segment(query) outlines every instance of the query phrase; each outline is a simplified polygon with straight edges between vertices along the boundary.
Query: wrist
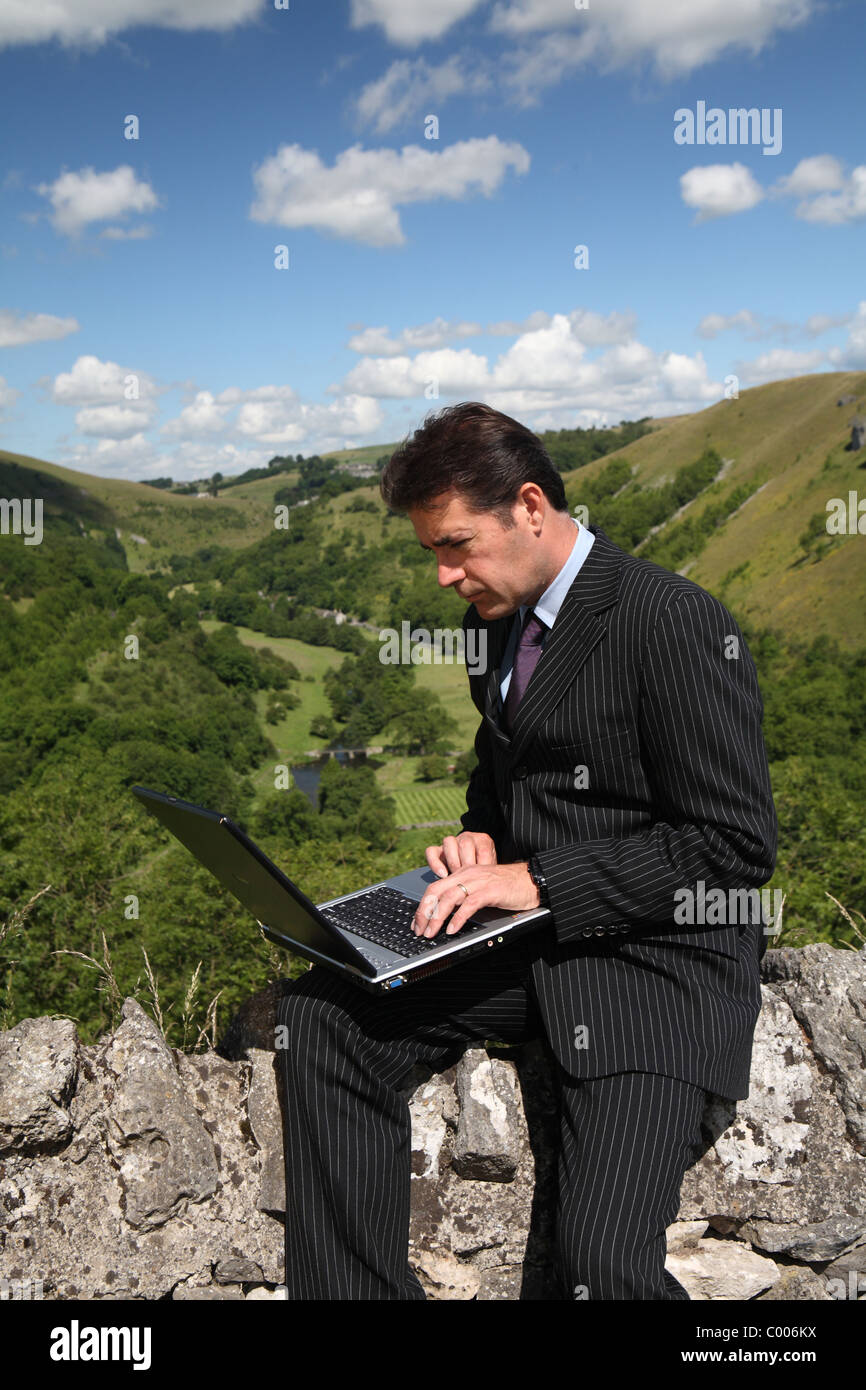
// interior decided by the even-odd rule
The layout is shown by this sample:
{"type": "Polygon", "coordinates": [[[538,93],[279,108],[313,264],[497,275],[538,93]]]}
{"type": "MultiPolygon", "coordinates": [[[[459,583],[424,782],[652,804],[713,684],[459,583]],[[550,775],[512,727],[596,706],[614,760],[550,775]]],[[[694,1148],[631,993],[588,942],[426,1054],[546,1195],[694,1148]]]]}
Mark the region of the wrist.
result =
{"type": "Polygon", "coordinates": [[[547,880],[537,856],[533,855],[529,859],[527,867],[530,876],[538,892],[539,900],[539,906],[549,908],[550,902],[547,880]]]}

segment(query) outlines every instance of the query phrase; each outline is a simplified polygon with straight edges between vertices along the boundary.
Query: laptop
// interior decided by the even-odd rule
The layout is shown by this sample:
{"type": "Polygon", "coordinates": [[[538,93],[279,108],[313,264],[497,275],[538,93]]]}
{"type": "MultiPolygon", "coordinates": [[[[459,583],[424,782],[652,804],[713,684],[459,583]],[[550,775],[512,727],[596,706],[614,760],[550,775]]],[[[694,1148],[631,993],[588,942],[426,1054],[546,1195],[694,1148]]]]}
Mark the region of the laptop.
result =
{"type": "Polygon", "coordinates": [[[391,992],[465,961],[470,956],[497,948],[550,921],[549,909],[540,907],[516,912],[490,907],[480,908],[453,937],[444,936],[444,925],[434,938],[416,937],[410,923],[429,884],[440,880],[429,866],[405,872],[374,885],[315,905],[228,816],[137,785],[132,793],[254,916],[265,937],[279,946],[343,974],[360,987],[375,992],[391,992]]]}

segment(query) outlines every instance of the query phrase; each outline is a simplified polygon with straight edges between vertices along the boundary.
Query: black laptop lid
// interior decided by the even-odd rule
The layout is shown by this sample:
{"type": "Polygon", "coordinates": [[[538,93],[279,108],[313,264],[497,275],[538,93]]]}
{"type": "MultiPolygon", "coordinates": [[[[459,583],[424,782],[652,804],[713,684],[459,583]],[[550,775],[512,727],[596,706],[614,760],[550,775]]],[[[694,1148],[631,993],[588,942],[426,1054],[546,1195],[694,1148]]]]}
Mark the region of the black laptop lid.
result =
{"type": "Polygon", "coordinates": [[[230,892],[265,926],[289,936],[312,952],[355,966],[367,975],[375,972],[367,960],[323,918],[316,907],[229,818],[182,800],[135,785],[131,790],[150,813],[157,817],[216,878],[230,892]]]}

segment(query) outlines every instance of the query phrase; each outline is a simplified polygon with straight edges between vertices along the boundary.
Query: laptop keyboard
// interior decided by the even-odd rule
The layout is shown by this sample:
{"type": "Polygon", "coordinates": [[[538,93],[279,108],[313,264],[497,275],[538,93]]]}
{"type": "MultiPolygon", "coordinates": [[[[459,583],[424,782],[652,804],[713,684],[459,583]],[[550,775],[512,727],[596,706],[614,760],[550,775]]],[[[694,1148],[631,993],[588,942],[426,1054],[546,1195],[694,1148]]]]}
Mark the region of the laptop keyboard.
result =
{"type": "Polygon", "coordinates": [[[432,947],[442,945],[445,939],[440,931],[434,938],[417,937],[410,926],[419,902],[390,887],[379,887],[356,898],[340,903],[337,907],[320,909],[337,924],[377,944],[399,952],[407,956],[417,956],[425,953],[432,947]]]}

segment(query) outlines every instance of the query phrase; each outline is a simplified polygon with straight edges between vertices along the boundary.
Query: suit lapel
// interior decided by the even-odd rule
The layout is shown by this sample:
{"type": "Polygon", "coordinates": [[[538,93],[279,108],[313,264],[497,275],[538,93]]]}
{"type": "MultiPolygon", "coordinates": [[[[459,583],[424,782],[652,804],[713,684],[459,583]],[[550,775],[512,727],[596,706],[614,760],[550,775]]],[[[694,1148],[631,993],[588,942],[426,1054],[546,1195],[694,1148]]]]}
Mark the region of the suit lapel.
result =
{"type": "Polygon", "coordinates": [[[617,601],[620,567],[624,554],[599,528],[590,527],[595,539],[592,549],[568,591],[516,713],[511,738],[500,725],[497,710],[502,661],[514,616],[497,620],[487,626],[488,655],[491,666],[486,679],[484,698],[484,715],[495,744],[513,760],[517,760],[545,719],[552,713],[605,631],[605,626],[596,615],[617,601]]]}

